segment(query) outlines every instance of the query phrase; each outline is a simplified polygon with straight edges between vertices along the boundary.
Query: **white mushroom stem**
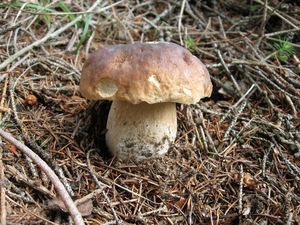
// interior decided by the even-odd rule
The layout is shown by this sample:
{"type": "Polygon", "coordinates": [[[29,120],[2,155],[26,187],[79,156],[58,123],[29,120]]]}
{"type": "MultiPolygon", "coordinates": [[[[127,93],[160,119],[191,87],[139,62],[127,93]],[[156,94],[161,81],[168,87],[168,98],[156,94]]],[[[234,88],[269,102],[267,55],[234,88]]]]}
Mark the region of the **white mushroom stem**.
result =
{"type": "Polygon", "coordinates": [[[107,125],[106,142],[107,146],[113,155],[122,160],[130,160],[139,161],[145,159],[159,157],[165,154],[176,137],[177,128],[176,107],[176,103],[169,103],[147,104],[148,103],[133,104],[122,101],[113,101],[108,117],[107,125]]]}

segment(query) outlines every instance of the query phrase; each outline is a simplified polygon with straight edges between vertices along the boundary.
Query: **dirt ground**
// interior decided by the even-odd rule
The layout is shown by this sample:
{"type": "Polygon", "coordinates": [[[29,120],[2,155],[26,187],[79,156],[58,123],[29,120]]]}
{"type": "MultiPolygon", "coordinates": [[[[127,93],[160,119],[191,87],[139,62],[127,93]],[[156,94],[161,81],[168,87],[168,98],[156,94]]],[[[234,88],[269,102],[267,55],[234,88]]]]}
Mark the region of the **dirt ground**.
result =
{"type": "MultiPolygon", "coordinates": [[[[170,0],[70,1],[29,0],[25,1],[0,1],[0,127],[36,153],[50,166],[65,186],[87,224],[158,224],[162,225],[191,224],[300,224],[300,2],[295,0],[219,0],[170,0]],[[105,45],[150,41],[162,41],[173,42],[186,47],[205,64],[209,71],[214,85],[212,96],[192,105],[177,105],[178,131],[176,140],[165,157],[137,163],[119,161],[109,155],[104,143],[105,125],[110,103],[106,101],[96,102],[90,101],[81,96],[78,88],[82,67],[88,54],[105,45]]],[[[0,224],[74,224],[53,184],[46,173],[12,143],[0,138],[0,224]]]]}

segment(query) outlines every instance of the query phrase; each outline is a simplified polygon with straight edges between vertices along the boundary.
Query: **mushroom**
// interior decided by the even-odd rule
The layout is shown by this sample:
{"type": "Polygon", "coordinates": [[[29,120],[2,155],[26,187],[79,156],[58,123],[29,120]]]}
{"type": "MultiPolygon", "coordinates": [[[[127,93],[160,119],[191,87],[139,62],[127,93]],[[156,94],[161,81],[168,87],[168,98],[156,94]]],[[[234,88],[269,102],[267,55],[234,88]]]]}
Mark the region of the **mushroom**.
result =
{"type": "Polygon", "coordinates": [[[94,100],[104,99],[113,101],[109,113],[107,123],[106,144],[111,153],[121,160],[131,160],[138,161],[150,158],[160,157],[166,153],[176,137],[177,128],[176,107],[176,103],[191,104],[197,103],[201,98],[210,96],[212,91],[212,85],[208,71],[198,58],[194,56],[186,49],[178,45],[171,43],[162,42],[160,43],[142,43],[113,45],[102,48],[90,55],[83,67],[80,83],[80,91],[84,97],[94,100]]]}

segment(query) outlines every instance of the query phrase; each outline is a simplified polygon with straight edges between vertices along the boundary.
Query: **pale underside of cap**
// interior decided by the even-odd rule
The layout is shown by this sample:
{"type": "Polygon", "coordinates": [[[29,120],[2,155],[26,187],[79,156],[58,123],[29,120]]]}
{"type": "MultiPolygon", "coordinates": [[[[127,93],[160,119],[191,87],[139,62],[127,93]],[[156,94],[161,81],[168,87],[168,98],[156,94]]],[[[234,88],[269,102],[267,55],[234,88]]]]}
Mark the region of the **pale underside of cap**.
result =
{"type": "Polygon", "coordinates": [[[200,60],[184,48],[178,45],[171,43],[161,42],[163,43],[141,43],[122,45],[115,45],[104,47],[91,54],[83,67],[80,84],[80,91],[87,99],[97,100],[101,99],[127,101],[133,104],[144,102],[151,104],[162,102],[175,102],[188,104],[192,104],[198,102],[202,98],[211,96],[212,86],[209,74],[207,70],[200,60]]]}

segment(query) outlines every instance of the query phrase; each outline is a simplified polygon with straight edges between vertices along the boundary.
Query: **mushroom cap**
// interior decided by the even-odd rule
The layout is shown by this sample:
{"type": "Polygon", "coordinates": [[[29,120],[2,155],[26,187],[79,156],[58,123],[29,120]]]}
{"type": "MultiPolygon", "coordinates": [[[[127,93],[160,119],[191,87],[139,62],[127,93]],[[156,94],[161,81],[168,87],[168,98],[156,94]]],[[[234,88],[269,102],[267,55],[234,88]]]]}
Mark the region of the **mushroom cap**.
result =
{"type": "Polygon", "coordinates": [[[98,100],[102,99],[127,101],[133,104],[144,102],[151,104],[162,102],[174,102],[188,104],[192,104],[198,102],[201,98],[210,96],[212,91],[212,85],[208,71],[198,58],[193,55],[186,49],[176,44],[172,43],[160,42],[162,43],[142,43],[113,45],[104,47],[92,53],[84,64],[81,76],[80,87],[80,91],[84,97],[94,100],[98,100]]]}

